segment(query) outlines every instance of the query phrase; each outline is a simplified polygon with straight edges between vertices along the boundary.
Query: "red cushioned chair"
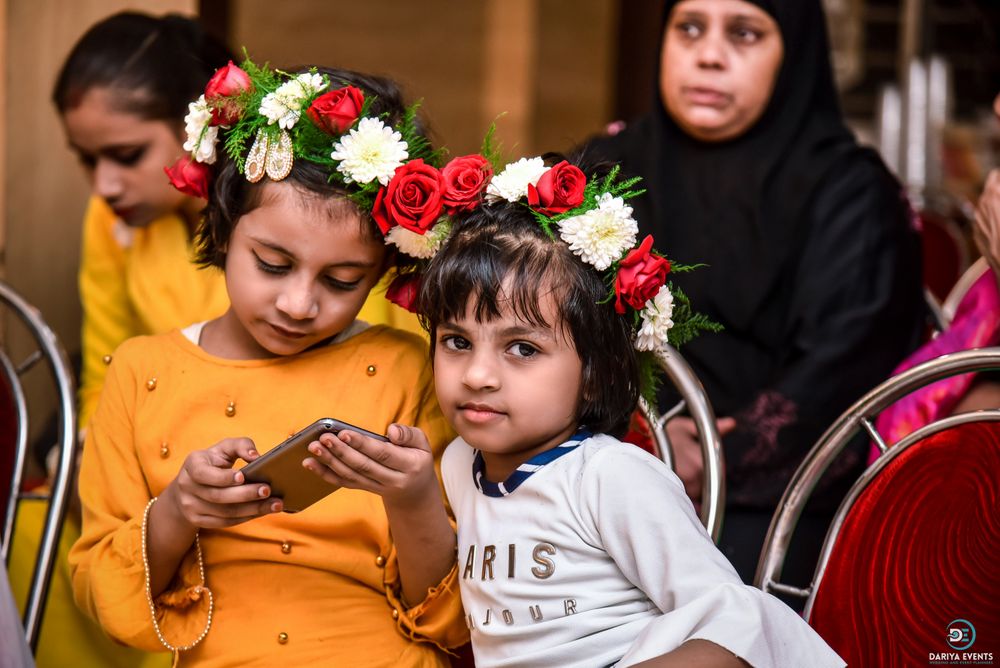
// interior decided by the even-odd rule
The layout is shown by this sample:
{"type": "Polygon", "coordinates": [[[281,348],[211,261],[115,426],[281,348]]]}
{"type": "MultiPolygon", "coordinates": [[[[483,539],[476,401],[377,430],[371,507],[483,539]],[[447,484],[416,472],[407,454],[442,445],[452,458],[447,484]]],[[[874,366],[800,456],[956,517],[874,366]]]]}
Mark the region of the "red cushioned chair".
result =
{"type": "Polygon", "coordinates": [[[950,416],[915,431],[889,448],[875,429],[874,416],[900,398],[932,382],[963,373],[1000,368],[1000,348],[986,348],[942,356],[887,380],[858,401],[824,434],[792,478],[768,532],[754,583],[764,590],[805,599],[804,618],[852,666],[925,666],[933,653],[1000,652],[1000,579],[997,566],[1000,540],[1000,409],[950,416]],[[794,527],[817,481],[860,429],[871,435],[883,454],[861,475],[842,503],[829,530],[810,586],[804,589],[779,583],[781,570],[794,527]]]}
{"type": "Polygon", "coordinates": [[[68,505],[76,451],[76,412],[71,367],[65,352],[52,331],[44,322],[36,309],[31,306],[8,285],[0,281],[0,318],[4,328],[0,353],[0,382],[8,399],[3,410],[8,410],[14,419],[4,427],[3,458],[12,464],[0,488],[4,488],[6,501],[0,533],[0,556],[9,564],[11,542],[14,532],[18,501],[26,496],[23,492],[24,473],[28,459],[28,409],[21,381],[43,360],[54,388],[52,394],[58,401],[60,455],[57,469],[51,488],[45,522],[24,613],[25,638],[32,651],[36,649],[48,588],[55,562],[62,527],[68,505]],[[20,351],[27,346],[31,352],[20,351]]]}

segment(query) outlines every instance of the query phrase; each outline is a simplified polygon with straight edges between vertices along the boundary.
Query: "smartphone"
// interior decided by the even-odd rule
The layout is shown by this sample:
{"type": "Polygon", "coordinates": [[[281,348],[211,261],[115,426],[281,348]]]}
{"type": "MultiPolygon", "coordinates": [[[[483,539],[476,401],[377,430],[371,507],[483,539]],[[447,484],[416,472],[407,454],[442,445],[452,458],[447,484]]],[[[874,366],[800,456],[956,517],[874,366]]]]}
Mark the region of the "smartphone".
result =
{"type": "Polygon", "coordinates": [[[338,489],[302,466],[302,460],[313,455],[307,449],[308,445],[326,433],[337,434],[344,430],[353,431],[383,442],[389,442],[386,437],[332,418],[322,418],[293,435],[241,469],[247,482],[270,484],[272,496],[282,498],[284,512],[298,512],[338,489]]]}

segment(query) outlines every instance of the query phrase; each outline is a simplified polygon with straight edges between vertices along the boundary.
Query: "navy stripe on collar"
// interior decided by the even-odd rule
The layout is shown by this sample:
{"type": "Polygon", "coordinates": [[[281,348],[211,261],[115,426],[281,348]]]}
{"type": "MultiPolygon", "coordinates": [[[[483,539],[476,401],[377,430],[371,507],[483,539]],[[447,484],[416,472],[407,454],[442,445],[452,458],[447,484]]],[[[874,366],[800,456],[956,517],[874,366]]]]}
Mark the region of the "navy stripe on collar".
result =
{"type": "Polygon", "coordinates": [[[514,471],[503,482],[495,483],[485,478],[485,462],[480,450],[475,450],[472,468],[472,476],[477,489],[482,493],[491,497],[503,497],[511,494],[528,478],[547,464],[572,451],[592,435],[590,431],[581,430],[576,433],[568,440],[560,445],[537,454],[514,471]]]}

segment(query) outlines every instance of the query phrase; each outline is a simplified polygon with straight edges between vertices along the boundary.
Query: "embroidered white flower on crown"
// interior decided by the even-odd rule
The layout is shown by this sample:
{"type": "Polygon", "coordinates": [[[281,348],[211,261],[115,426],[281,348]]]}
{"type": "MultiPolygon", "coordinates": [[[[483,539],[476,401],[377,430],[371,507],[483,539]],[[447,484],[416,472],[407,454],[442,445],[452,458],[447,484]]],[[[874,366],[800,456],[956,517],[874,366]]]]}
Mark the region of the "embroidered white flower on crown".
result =
{"type": "Polygon", "coordinates": [[[673,308],[673,296],[667,286],[662,286],[654,298],[647,301],[641,313],[642,324],[636,336],[635,349],[642,351],[656,351],[663,347],[668,341],[668,333],[674,324],[672,320],[673,308]]]}
{"type": "Polygon", "coordinates": [[[195,101],[188,104],[189,112],[184,118],[185,124],[186,140],[183,146],[184,151],[193,152],[195,161],[207,164],[213,164],[216,159],[216,147],[218,131],[218,127],[210,126],[212,114],[203,94],[195,101]]]}
{"type": "Polygon", "coordinates": [[[376,179],[384,186],[388,184],[395,171],[408,157],[408,143],[403,141],[400,133],[387,126],[377,118],[366,117],[360,120],[356,128],[352,129],[335,143],[330,157],[340,162],[336,169],[343,174],[346,183],[356,182],[364,184],[376,179]]]}
{"type": "Polygon", "coordinates": [[[450,232],[451,225],[447,218],[442,218],[430,229],[422,235],[397,225],[392,228],[385,236],[385,242],[395,244],[401,252],[411,257],[422,259],[430,259],[438,251],[450,232]]]}
{"type": "Polygon", "coordinates": [[[288,130],[295,126],[301,115],[304,102],[310,97],[324,89],[327,85],[322,76],[315,73],[303,73],[282,84],[273,92],[268,94],[262,99],[259,109],[259,113],[267,118],[269,125],[277,123],[281,129],[288,130]]]}
{"type": "Polygon", "coordinates": [[[541,176],[549,169],[540,156],[533,158],[523,158],[507,165],[502,172],[493,176],[486,190],[487,197],[496,200],[503,199],[514,203],[527,196],[528,190],[528,185],[536,185],[541,176]]]}
{"type": "Polygon", "coordinates": [[[560,236],[568,245],[571,251],[602,272],[622,257],[625,251],[635,246],[638,229],[637,223],[632,216],[632,207],[626,205],[621,197],[614,197],[608,192],[597,197],[598,207],[579,215],[568,218],[559,222],[560,236]]]}

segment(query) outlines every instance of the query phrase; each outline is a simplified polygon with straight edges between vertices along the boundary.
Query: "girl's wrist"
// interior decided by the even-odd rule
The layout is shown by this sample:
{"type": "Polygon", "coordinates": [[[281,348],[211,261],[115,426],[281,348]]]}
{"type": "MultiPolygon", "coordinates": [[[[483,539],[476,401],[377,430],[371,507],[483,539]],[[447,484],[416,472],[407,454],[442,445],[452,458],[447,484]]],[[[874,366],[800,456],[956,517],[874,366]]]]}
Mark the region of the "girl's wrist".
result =
{"type": "Polygon", "coordinates": [[[151,509],[150,527],[155,527],[157,535],[169,535],[171,539],[182,540],[186,544],[192,544],[199,528],[188,520],[181,509],[175,480],[159,495],[157,502],[151,509]]]}
{"type": "Polygon", "coordinates": [[[383,504],[389,517],[401,517],[424,516],[428,513],[435,513],[439,509],[444,512],[444,505],[436,477],[432,476],[429,481],[418,488],[401,495],[391,496],[383,496],[383,504]]]}

